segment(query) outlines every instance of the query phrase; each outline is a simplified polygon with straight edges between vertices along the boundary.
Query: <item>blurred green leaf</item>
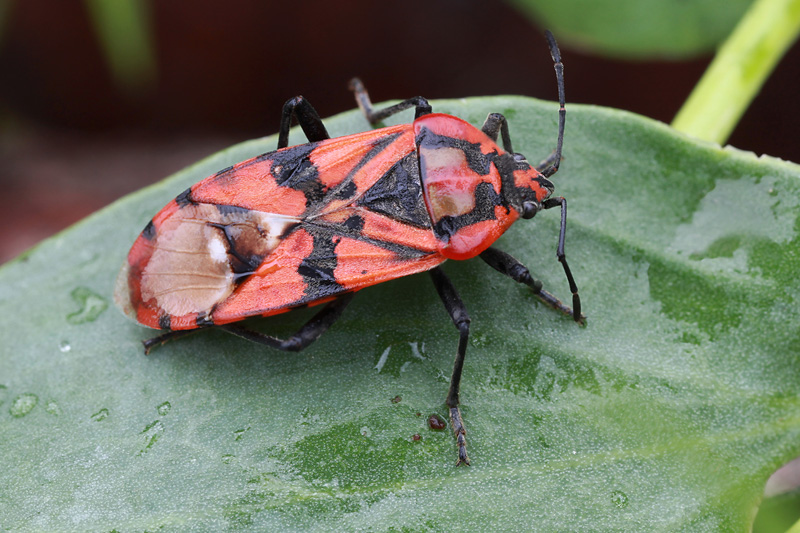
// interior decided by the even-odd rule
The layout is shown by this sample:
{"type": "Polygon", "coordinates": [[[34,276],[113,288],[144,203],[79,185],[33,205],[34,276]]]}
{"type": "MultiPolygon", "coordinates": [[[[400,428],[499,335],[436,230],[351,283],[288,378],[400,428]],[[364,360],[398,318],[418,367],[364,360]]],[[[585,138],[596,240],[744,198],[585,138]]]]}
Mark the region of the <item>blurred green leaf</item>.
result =
{"type": "MultiPolygon", "coordinates": [[[[570,203],[567,251],[589,318],[585,329],[544,307],[531,293],[477,260],[445,264],[471,313],[473,326],[461,395],[473,467],[456,469],[453,435],[427,429],[429,414],[447,415],[444,399],[458,335],[424,274],[363,290],[333,329],[308,350],[299,354],[276,352],[211,330],[166,345],[145,358],[139,341],[154,333],[131,323],[109,305],[115,277],[135,236],[160,207],[201,177],[275,146],[275,137],[245,143],[211,156],[165,181],[125,198],[0,268],[0,451],[0,514],[3,528],[14,530],[442,530],[661,530],[724,531],[749,529],[768,475],[800,452],[800,315],[799,244],[800,168],[795,165],[690,140],[659,123],[612,109],[569,107],[564,162],[553,181],[570,203]]],[[[434,102],[434,108],[480,124],[490,110],[507,114],[515,146],[534,160],[549,155],[556,139],[556,106],[517,96],[434,102]]],[[[559,213],[546,212],[514,226],[497,244],[529,265],[552,292],[565,297],[569,290],[555,258],[559,213]]],[[[256,322],[256,327],[279,334],[291,332],[314,311],[306,310],[256,322]]],[[[354,111],[326,122],[334,136],[367,128],[364,118],[354,111]]]]}
{"type": "Polygon", "coordinates": [[[725,39],[748,8],[752,0],[589,0],[508,0],[523,12],[531,16],[543,27],[550,29],[563,45],[584,49],[599,54],[628,59],[673,59],[688,58],[710,53],[725,39]]]}

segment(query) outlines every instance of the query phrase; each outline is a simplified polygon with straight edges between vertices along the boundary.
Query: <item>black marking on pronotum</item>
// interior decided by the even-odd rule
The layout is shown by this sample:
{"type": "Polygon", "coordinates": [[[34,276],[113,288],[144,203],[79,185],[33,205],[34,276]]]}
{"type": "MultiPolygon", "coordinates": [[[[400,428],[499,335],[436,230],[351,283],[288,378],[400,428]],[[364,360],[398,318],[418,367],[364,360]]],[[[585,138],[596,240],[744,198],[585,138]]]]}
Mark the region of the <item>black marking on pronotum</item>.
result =
{"type": "Polygon", "coordinates": [[[170,315],[161,315],[159,318],[158,323],[160,328],[164,330],[170,330],[171,328],[171,319],[170,315]]]}
{"type": "Polygon", "coordinates": [[[423,200],[418,161],[416,153],[412,153],[399,161],[369,189],[363,195],[355,204],[373,211],[382,214],[400,222],[412,225],[419,228],[430,228],[431,221],[423,200]]]}
{"type": "Polygon", "coordinates": [[[156,230],[154,224],[152,220],[150,220],[143,230],[141,234],[144,238],[151,241],[155,238],[156,234],[156,230]]]}
{"type": "Polygon", "coordinates": [[[511,154],[501,154],[496,157],[494,161],[496,167],[500,175],[501,190],[500,194],[506,201],[505,205],[507,209],[509,204],[515,206],[518,211],[522,209],[522,202],[527,199],[532,195],[535,201],[535,193],[528,188],[523,187],[521,188],[516,187],[514,176],[515,170],[526,170],[531,169],[529,165],[517,162],[511,154]]]}
{"type": "Polygon", "coordinates": [[[334,236],[324,231],[309,231],[313,238],[313,250],[299,265],[297,271],[304,279],[306,283],[305,297],[303,300],[317,299],[331,295],[341,293],[344,289],[336,280],[334,272],[338,263],[335,251],[336,246],[342,237],[334,236]]]}
{"type": "Polygon", "coordinates": [[[493,186],[487,182],[480,182],[475,189],[475,207],[469,212],[464,214],[453,216],[443,216],[433,227],[434,231],[438,237],[446,242],[460,229],[478,222],[496,219],[495,206],[502,206],[508,209],[507,200],[495,191],[493,186]]]}
{"type": "Polygon", "coordinates": [[[491,170],[491,165],[497,155],[494,151],[489,154],[484,154],[481,150],[481,143],[471,143],[465,140],[441,135],[434,133],[427,128],[423,127],[417,136],[417,143],[418,147],[431,149],[444,148],[456,148],[464,153],[466,162],[472,171],[479,175],[487,175],[491,170]]]}
{"type": "Polygon", "coordinates": [[[198,205],[198,203],[192,198],[191,194],[192,192],[190,187],[177,196],[175,200],[178,206],[182,208],[191,205],[198,205]]]}

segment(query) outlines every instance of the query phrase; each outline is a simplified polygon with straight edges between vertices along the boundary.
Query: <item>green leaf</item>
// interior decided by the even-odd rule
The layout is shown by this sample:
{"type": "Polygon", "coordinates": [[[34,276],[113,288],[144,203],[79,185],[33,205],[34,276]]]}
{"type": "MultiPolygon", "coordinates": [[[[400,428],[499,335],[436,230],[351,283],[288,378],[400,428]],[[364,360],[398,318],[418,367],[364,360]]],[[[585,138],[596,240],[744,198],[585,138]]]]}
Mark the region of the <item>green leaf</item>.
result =
{"type": "Polygon", "coordinates": [[[615,57],[633,59],[670,58],[674,59],[691,57],[712,52],[717,45],[724,40],[751,4],[753,0],[703,0],[699,1],[671,0],[562,0],[555,2],[548,0],[509,0],[515,5],[554,33],[562,44],[582,48],[615,57]]]}
{"type": "MultiPolygon", "coordinates": [[[[447,413],[444,398],[458,336],[425,274],[362,290],[334,328],[301,354],[273,351],[212,330],[167,344],[145,358],[139,341],[154,334],[126,320],[109,302],[116,274],[135,236],[159,208],[192,183],[241,159],[274,148],[275,137],[245,143],[217,154],[160,183],[121,200],[0,269],[0,451],[0,505],[3,528],[31,530],[405,530],[748,530],[769,473],[800,453],[800,337],[798,217],[800,170],[796,165],[691,140],[658,123],[623,112],[591,107],[569,106],[563,168],[553,177],[558,193],[570,199],[566,251],[581,292],[589,324],[583,328],[542,305],[534,295],[477,260],[445,264],[472,316],[472,332],[461,391],[472,467],[455,468],[455,442],[449,431],[428,430],[427,416],[447,413]]],[[[556,142],[556,106],[515,96],[434,103],[434,108],[480,124],[490,110],[507,114],[515,147],[533,159],[547,157],[556,142]]],[[[514,226],[497,244],[527,263],[553,293],[568,297],[568,287],[555,256],[559,215],[551,210],[514,226]]],[[[314,311],[304,310],[257,322],[257,327],[282,335],[292,331],[314,311]]],[[[354,111],[327,121],[333,135],[366,129],[365,119],[354,111]]]]}

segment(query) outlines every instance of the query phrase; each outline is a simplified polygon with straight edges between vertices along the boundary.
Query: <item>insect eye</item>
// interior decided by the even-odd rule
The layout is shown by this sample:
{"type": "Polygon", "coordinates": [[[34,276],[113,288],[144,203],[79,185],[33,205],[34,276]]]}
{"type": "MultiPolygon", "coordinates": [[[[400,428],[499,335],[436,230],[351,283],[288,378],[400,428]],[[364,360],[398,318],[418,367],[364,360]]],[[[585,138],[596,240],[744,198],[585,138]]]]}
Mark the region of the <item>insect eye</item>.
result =
{"type": "Polygon", "coordinates": [[[537,213],[540,208],[540,205],[534,202],[527,201],[522,204],[522,212],[521,216],[525,219],[529,219],[533,217],[537,213]]]}
{"type": "Polygon", "coordinates": [[[521,154],[517,153],[515,153],[514,156],[514,160],[517,162],[526,162],[527,160],[525,156],[521,154]]]}

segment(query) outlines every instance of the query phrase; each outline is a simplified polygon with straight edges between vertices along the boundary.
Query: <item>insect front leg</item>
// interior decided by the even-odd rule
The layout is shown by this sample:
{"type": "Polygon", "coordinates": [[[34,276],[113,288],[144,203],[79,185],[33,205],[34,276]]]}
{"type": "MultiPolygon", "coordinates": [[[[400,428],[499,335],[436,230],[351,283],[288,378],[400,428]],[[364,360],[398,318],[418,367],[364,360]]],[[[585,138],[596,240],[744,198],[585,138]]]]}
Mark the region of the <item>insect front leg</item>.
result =
{"type": "Polygon", "coordinates": [[[288,146],[288,139],[293,117],[296,117],[298,123],[301,127],[304,133],[310,142],[315,142],[331,138],[318,113],[308,101],[302,96],[297,96],[288,100],[284,105],[282,113],[279,131],[278,149],[284,148],[288,146]]]}
{"type": "Polygon", "coordinates": [[[460,401],[459,397],[460,385],[469,333],[470,318],[464,304],[452,283],[441,269],[437,267],[430,271],[434,285],[460,335],[458,348],[446,402],[450,410],[450,416],[453,429],[458,444],[458,459],[455,466],[462,464],[470,465],[466,450],[466,432],[459,406],[460,401]]]}
{"type": "Polygon", "coordinates": [[[489,265],[496,270],[508,276],[515,281],[529,286],[538,297],[546,304],[552,308],[568,316],[575,318],[576,321],[582,322],[584,318],[580,313],[580,306],[578,306],[578,312],[577,316],[572,309],[552,294],[544,289],[541,281],[532,277],[528,268],[511,255],[497,249],[491,247],[480,254],[480,257],[489,265]]]}
{"type": "Polygon", "coordinates": [[[546,37],[554,64],[557,80],[559,99],[559,114],[557,144],[555,152],[541,163],[537,168],[545,177],[550,177],[558,171],[561,162],[566,113],[565,106],[564,75],[564,68],[561,58],[560,51],[554,37],[550,31],[545,32],[546,37]]]}
{"type": "Polygon", "coordinates": [[[254,342],[285,351],[301,351],[314,342],[338,320],[342,313],[353,297],[355,293],[347,293],[327,304],[294,334],[286,339],[281,339],[252,330],[238,324],[229,324],[218,326],[224,331],[254,342]]]}
{"type": "Polygon", "coordinates": [[[570,290],[572,292],[573,308],[574,312],[573,317],[577,323],[582,321],[580,298],[578,294],[578,289],[566,260],[564,249],[567,212],[567,202],[565,198],[561,197],[547,199],[542,205],[544,209],[550,209],[556,207],[561,207],[561,217],[559,237],[557,252],[557,257],[563,268],[569,284],[570,290]]]}
{"type": "Polygon", "coordinates": [[[373,106],[370,98],[361,80],[357,78],[353,78],[350,82],[350,88],[354,93],[357,103],[369,122],[373,125],[397,113],[415,106],[415,119],[432,112],[432,108],[428,102],[424,97],[419,96],[405,100],[395,105],[379,110],[375,110],[373,106]]]}

